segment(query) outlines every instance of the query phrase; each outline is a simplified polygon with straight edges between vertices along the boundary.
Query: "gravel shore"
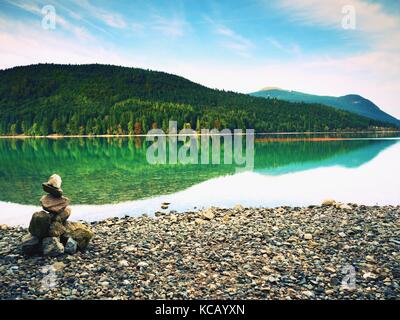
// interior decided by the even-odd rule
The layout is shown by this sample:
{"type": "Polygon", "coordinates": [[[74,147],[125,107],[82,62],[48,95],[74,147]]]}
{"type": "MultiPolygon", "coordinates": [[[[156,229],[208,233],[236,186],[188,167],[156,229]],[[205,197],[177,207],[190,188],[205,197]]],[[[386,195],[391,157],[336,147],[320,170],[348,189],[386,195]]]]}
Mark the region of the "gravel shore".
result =
{"type": "Polygon", "coordinates": [[[205,211],[168,214],[156,213],[156,217],[136,217],[114,218],[90,224],[95,234],[86,252],[52,258],[48,257],[24,257],[21,250],[21,239],[28,231],[23,228],[0,227],[0,299],[400,299],[400,206],[370,207],[355,205],[336,206],[332,205],[303,208],[244,208],[240,206],[230,209],[213,208],[205,211]]]}

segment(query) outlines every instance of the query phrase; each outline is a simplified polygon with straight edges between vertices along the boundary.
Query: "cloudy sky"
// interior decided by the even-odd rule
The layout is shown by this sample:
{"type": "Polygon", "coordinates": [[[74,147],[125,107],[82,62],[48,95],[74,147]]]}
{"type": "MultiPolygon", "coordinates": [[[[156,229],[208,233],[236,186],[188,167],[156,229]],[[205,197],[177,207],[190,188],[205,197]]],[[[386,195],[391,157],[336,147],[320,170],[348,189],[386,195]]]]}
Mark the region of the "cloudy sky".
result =
{"type": "Polygon", "coordinates": [[[400,0],[239,0],[163,0],[62,0],[0,0],[0,69],[41,62],[64,63],[102,63],[146,68],[174,73],[211,87],[248,93],[269,86],[324,95],[340,95],[356,93],[372,100],[384,110],[400,118],[399,94],[400,90],[400,0]],[[45,29],[42,25],[43,14],[42,7],[52,5],[56,11],[56,29],[45,29]],[[355,29],[343,28],[342,21],[350,11],[341,11],[349,5],[355,9],[355,29]]]}

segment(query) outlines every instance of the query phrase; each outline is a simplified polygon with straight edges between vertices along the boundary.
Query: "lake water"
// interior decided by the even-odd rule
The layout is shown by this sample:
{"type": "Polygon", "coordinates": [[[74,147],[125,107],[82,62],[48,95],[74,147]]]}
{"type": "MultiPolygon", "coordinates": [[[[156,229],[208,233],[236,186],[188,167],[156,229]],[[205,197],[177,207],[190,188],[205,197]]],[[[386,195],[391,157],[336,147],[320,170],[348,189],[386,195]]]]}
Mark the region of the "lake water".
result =
{"type": "Polygon", "coordinates": [[[42,194],[41,184],[54,172],[62,176],[64,193],[72,200],[73,220],[81,219],[90,221],[113,216],[136,215],[146,213],[150,215],[159,210],[162,202],[171,202],[169,210],[183,211],[213,206],[230,207],[239,204],[246,206],[278,206],[283,205],[300,206],[320,203],[324,198],[333,198],[339,201],[373,205],[400,205],[400,134],[377,135],[355,134],[315,135],[257,135],[255,140],[254,167],[253,171],[237,172],[237,165],[193,165],[149,164],[146,159],[147,142],[142,138],[74,138],[52,139],[0,139],[0,223],[27,225],[33,212],[39,209],[39,200],[42,194]]]}

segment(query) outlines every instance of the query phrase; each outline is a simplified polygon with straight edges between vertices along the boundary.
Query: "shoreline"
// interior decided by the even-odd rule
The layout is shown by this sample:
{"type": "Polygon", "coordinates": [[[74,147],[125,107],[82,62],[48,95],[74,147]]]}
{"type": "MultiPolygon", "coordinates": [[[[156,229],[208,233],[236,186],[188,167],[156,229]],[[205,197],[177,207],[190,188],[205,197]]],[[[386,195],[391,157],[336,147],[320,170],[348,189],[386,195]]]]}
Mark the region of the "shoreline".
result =
{"type": "Polygon", "coordinates": [[[64,255],[55,258],[45,257],[26,258],[21,253],[20,238],[27,233],[26,228],[0,228],[0,278],[0,299],[322,299],[400,299],[400,242],[398,227],[400,216],[400,206],[368,206],[351,204],[322,206],[263,208],[245,208],[239,205],[229,209],[213,208],[197,212],[173,213],[156,212],[154,217],[143,216],[137,217],[111,218],[89,224],[96,234],[86,251],[72,256],[64,255]],[[43,276],[43,266],[57,266],[55,287],[48,290],[41,287],[43,276]],[[342,287],[343,269],[354,268],[356,288],[342,287]]]}
{"type": "MultiPolygon", "coordinates": [[[[116,135],[112,134],[90,135],[55,135],[38,136],[22,135],[0,135],[0,139],[52,139],[75,138],[115,138],[138,137],[143,137],[150,136],[147,134],[132,134],[116,135]]],[[[254,132],[254,135],[303,135],[326,134],[330,134],[334,135],[339,134],[383,134],[400,133],[400,130],[378,130],[376,131],[346,131],[318,132],[268,132],[262,133],[254,132]]],[[[165,136],[180,136],[180,134],[167,134],[166,132],[165,136]]],[[[206,134],[210,136],[215,135],[227,135],[225,134],[206,134]]],[[[240,134],[231,134],[234,135],[247,135],[245,132],[240,134]]],[[[192,135],[201,136],[204,134],[198,133],[192,135]]],[[[184,136],[191,136],[191,134],[184,134],[184,136]]]]}

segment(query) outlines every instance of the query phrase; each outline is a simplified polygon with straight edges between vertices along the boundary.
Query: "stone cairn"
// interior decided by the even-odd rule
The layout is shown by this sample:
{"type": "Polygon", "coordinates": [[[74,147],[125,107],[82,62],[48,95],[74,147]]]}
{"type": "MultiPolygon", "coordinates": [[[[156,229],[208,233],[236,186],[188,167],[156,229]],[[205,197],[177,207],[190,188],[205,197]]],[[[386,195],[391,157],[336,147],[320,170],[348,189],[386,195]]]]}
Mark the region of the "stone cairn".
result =
{"type": "Polygon", "coordinates": [[[93,237],[93,233],[89,227],[79,222],[71,222],[67,221],[71,214],[71,209],[69,206],[70,200],[63,196],[63,192],[61,188],[62,181],[59,175],[54,174],[50,178],[48,182],[42,184],[43,189],[47,194],[41,197],[40,202],[43,210],[33,214],[29,227],[29,234],[22,239],[22,250],[27,255],[33,255],[37,254],[47,256],[57,256],[64,253],[73,254],[77,252],[77,250],[84,251],[87,247],[91,238],[93,237]]]}

